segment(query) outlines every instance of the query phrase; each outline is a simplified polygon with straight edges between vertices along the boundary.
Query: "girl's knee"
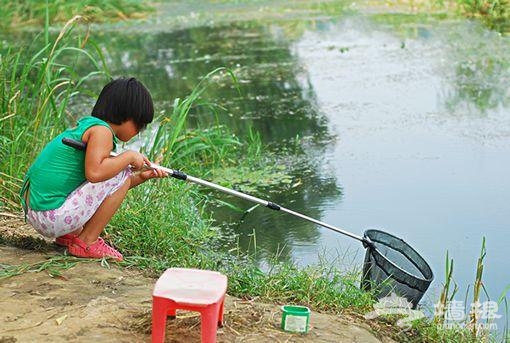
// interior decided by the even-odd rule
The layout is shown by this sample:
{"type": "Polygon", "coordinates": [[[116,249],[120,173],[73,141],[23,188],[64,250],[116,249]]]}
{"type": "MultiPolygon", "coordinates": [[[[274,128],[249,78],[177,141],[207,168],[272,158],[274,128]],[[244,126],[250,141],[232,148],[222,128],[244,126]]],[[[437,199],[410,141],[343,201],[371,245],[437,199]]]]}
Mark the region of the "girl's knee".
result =
{"type": "Polygon", "coordinates": [[[111,179],[106,181],[105,182],[107,187],[111,187],[110,190],[109,194],[113,194],[113,193],[117,192],[117,190],[126,188],[129,189],[131,185],[131,169],[127,168],[123,170],[118,174],[111,179]]]}

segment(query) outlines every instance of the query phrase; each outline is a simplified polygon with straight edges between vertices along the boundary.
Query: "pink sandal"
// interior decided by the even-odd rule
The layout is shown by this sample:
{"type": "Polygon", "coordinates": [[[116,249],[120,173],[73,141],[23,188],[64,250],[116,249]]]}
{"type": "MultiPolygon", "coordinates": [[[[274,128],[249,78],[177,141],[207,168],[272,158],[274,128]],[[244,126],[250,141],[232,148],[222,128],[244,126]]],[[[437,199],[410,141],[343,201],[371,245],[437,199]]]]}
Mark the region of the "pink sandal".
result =
{"type": "Polygon", "coordinates": [[[54,240],[57,245],[67,247],[72,244],[73,241],[77,236],[73,234],[65,234],[65,235],[58,237],[54,240]]]}
{"type": "Polygon", "coordinates": [[[77,237],[75,237],[71,244],[67,247],[70,254],[78,257],[93,258],[112,258],[118,261],[122,261],[123,257],[122,254],[112,247],[106,244],[100,236],[94,244],[88,245],[83,241],[77,237]]]}

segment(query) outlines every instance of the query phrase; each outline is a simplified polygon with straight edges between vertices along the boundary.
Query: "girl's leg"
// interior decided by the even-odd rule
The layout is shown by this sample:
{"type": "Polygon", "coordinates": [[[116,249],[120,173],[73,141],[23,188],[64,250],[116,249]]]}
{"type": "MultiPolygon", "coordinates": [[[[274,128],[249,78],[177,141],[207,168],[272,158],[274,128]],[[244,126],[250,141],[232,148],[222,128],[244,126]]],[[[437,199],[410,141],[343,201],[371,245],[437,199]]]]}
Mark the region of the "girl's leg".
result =
{"type": "Polygon", "coordinates": [[[122,186],[109,196],[107,196],[89,220],[84,224],[83,228],[77,237],[88,245],[95,243],[99,236],[118,209],[123,201],[130,187],[131,179],[129,176],[122,186]]]}
{"type": "MultiPolygon", "coordinates": [[[[94,209],[90,217],[83,225],[83,230],[79,233],[78,237],[73,238],[71,244],[68,245],[68,252],[74,256],[92,258],[113,258],[121,262],[123,258],[121,253],[105,243],[103,239],[99,237],[102,231],[119,208],[131,186],[131,182],[130,171],[114,178],[118,183],[114,182],[116,185],[106,197],[99,197],[101,200],[94,209]]],[[[99,193],[104,195],[104,191],[99,193]]]]}
{"type": "Polygon", "coordinates": [[[112,256],[120,260],[123,256],[114,249],[106,245],[103,240],[98,237],[113,215],[118,209],[131,185],[131,170],[127,168],[111,179],[97,183],[85,182],[68,196],[62,206],[58,209],[45,211],[34,211],[28,208],[27,213],[27,219],[39,233],[47,237],[56,237],[56,244],[67,246],[70,253],[76,256],[87,257],[95,257],[112,256]]]}

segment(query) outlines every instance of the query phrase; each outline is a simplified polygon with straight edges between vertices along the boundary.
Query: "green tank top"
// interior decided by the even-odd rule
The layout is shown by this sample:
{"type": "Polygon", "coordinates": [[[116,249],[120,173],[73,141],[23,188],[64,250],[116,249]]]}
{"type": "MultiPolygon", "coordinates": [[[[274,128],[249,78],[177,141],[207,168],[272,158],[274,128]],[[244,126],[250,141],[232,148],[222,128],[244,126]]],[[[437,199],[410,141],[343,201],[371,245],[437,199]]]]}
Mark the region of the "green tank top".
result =
{"type": "Polygon", "coordinates": [[[86,116],[79,120],[76,127],[68,129],[49,142],[41,152],[29,169],[25,177],[21,191],[21,201],[26,214],[25,192],[29,188],[29,202],[31,210],[41,211],[50,210],[58,208],[63,204],[67,196],[80,185],[86,181],[84,161],[85,161],[85,152],[68,146],[62,143],[62,138],[69,138],[81,141],[84,132],[91,127],[98,125],[105,126],[112,130],[113,136],[113,143],[114,149],[116,148],[117,138],[108,123],[100,119],[90,116],[86,116]]]}

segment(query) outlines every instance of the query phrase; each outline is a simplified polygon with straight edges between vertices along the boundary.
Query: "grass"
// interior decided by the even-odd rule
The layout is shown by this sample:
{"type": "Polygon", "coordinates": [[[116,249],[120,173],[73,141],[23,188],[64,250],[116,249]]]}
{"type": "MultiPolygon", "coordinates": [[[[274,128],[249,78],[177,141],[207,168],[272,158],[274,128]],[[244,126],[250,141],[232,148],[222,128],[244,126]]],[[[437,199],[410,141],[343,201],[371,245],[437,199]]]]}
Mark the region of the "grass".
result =
{"type": "Polygon", "coordinates": [[[2,170],[0,186],[2,190],[0,197],[3,206],[12,209],[19,208],[17,201],[21,178],[38,151],[53,137],[71,123],[73,119],[66,107],[70,100],[80,95],[85,88],[83,85],[86,81],[103,77],[106,79],[108,72],[102,63],[103,57],[100,50],[93,45],[87,46],[88,34],[74,35],[74,29],[84,18],[76,16],[65,24],[55,41],[49,42],[47,34],[39,35],[32,45],[40,46],[33,55],[27,55],[26,51],[31,49],[17,49],[9,46],[0,56],[0,170],[2,170]],[[78,62],[90,65],[90,71],[85,75],[77,75],[74,67],[78,62]],[[71,56],[74,63],[64,65],[63,60],[71,56]]]}
{"type": "Polygon", "coordinates": [[[187,122],[188,115],[193,107],[207,107],[213,116],[221,109],[218,105],[201,100],[201,97],[216,76],[223,77],[227,74],[236,86],[238,81],[231,70],[222,67],[215,69],[203,77],[188,96],[182,100],[178,98],[174,100],[173,112],[169,115],[163,114],[156,120],[157,126],[154,130],[149,130],[149,136],[145,138],[143,152],[153,159],[158,160],[162,165],[179,164],[191,164],[195,166],[201,165],[203,169],[226,164],[222,162],[237,155],[236,150],[242,143],[218,123],[214,126],[203,128],[187,129],[187,122]]]}
{"type": "Polygon", "coordinates": [[[445,267],[445,281],[442,288],[439,300],[436,306],[434,320],[435,325],[442,325],[445,320],[446,310],[448,303],[452,301],[458,289],[457,285],[453,279],[454,262],[453,259],[449,259],[448,250],[446,254],[445,267]],[[453,289],[451,289],[452,281],[453,283],[453,289]]]}
{"type": "Polygon", "coordinates": [[[0,24],[0,29],[17,29],[21,27],[34,26],[40,26],[45,24],[45,18],[51,18],[51,21],[46,21],[51,24],[67,22],[69,18],[79,14],[91,22],[100,22],[144,18],[147,13],[153,10],[147,3],[133,0],[83,0],[67,1],[63,0],[49,1],[25,0],[14,1],[4,0],[0,0],[0,8],[2,8],[3,19],[0,24]]]}
{"type": "Polygon", "coordinates": [[[510,31],[510,1],[506,0],[457,0],[456,3],[457,7],[461,14],[469,18],[475,18],[480,20],[490,28],[500,31],[510,31]]]}
{"type": "MultiPolygon", "coordinates": [[[[485,237],[483,239],[480,255],[477,262],[477,265],[475,281],[473,287],[473,300],[472,304],[477,304],[480,302],[480,298],[481,292],[483,287],[482,280],[484,265],[484,260],[486,256],[485,237]]],[[[470,320],[469,324],[472,329],[472,335],[477,337],[478,333],[477,325],[480,319],[480,315],[478,311],[475,310],[470,313],[470,320]]]]}
{"type": "Polygon", "coordinates": [[[348,308],[359,311],[369,308],[373,301],[370,294],[360,290],[358,286],[359,274],[351,272],[341,272],[325,261],[305,268],[300,268],[289,262],[279,263],[276,258],[270,263],[271,267],[263,272],[249,257],[238,250],[227,254],[218,244],[216,231],[201,220],[199,214],[189,215],[197,209],[193,205],[193,190],[185,184],[164,184],[157,187],[130,195],[129,208],[124,209],[122,218],[117,218],[109,231],[114,241],[124,253],[135,257],[129,258],[127,263],[141,267],[155,276],[160,274],[165,268],[174,267],[203,268],[222,271],[229,277],[229,295],[278,303],[297,303],[309,306],[315,310],[337,313],[341,310],[348,308]],[[165,197],[165,203],[152,207],[145,205],[154,197],[165,197]],[[188,202],[189,206],[176,210],[176,202],[188,202]],[[177,187],[188,188],[184,193],[176,191],[177,187]],[[143,192],[150,199],[141,199],[143,192]],[[186,221],[194,217],[194,222],[186,221]],[[180,213],[181,210],[189,213],[180,213]]]}
{"type": "Polygon", "coordinates": [[[505,33],[510,32],[510,0],[435,0],[434,2],[437,7],[445,9],[449,12],[453,12],[464,17],[475,19],[480,21],[490,29],[505,33]]]}
{"type": "Polygon", "coordinates": [[[229,279],[229,290],[232,294],[242,297],[257,298],[282,304],[300,304],[305,305],[315,310],[332,313],[338,313],[347,309],[359,312],[368,311],[374,302],[371,294],[363,291],[358,287],[359,273],[351,272],[342,272],[331,266],[331,262],[322,262],[302,268],[296,266],[288,262],[279,263],[275,261],[270,265],[269,270],[265,272],[253,267],[253,263],[231,265],[225,271],[235,277],[229,279]]]}
{"type": "Polygon", "coordinates": [[[503,33],[510,33],[510,0],[435,0],[431,1],[425,0],[406,1],[398,0],[389,2],[387,6],[394,6],[398,10],[393,13],[389,13],[377,14],[375,18],[380,17],[385,22],[393,21],[396,24],[402,25],[407,21],[415,21],[417,17],[423,22],[430,18],[444,19],[449,16],[453,16],[467,18],[479,21],[491,30],[494,30],[503,33]]]}
{"type": "MultiPolygon", "coordinates": [[[[457,301],[459,308],[454,307],[455,301],[454,297],[458,290],[457,286],[453,280],[453,260],[449,258],[447,252],[446,259],[445,280],[439,301],[436,305],[435,315],[432,321],[422,321],[414,323],[412,331],[408,332],[405,341],[418,342],[457,342],[461,343],[482,342],[505,342],[508,337],[508,327],[505,327],[499,335],[495,332],[491,332],[491,325],[493,318],[485,318],[487,313],[478,309],[472,311],[467,301],[469,293],[469,287],[466,293],[465,301],[457,301]],[[454,285],[452,290],[451,288],[452,283],[454,285]],[[481,322],[483,318],[486,322],[481,322]],[[466,309],[469,313],[465,313],[466,309]]],[[[486,256],[485,238],[483,238],[479,256],[477,263],[475,278],[473,285],[472,304],[482,304],[481,295],[483,290],[488,301],[489,297],[483,285],[483,278],[484,260],[486,256]]],[[[503,292],[496,304],[500,305],[506,304],[506,293],[510,288],[510,284],[503,292]]],[[[508,309],[505,305],[506,316],[508,319],[508,309]]],[[[498,315],[502,315],[500,311],[498,315]]]]}
{"type": "MultiPolygon", "coordinates": [[[[83,259],[73,257],[65,256],[54,256],[44,261],[42,261],[30,264],[26,263],[17,265],[12,265],[0,264],[0,280],[2,280],[14,276],[29,272],[34,273],[45,271],[49,274],[50,277],[62,277],[62,271],[66,270],[73,267],[79,262],[83,262],[83,259]]],[[[94,261],[93,259],[88,261],[94,261]]]]}

